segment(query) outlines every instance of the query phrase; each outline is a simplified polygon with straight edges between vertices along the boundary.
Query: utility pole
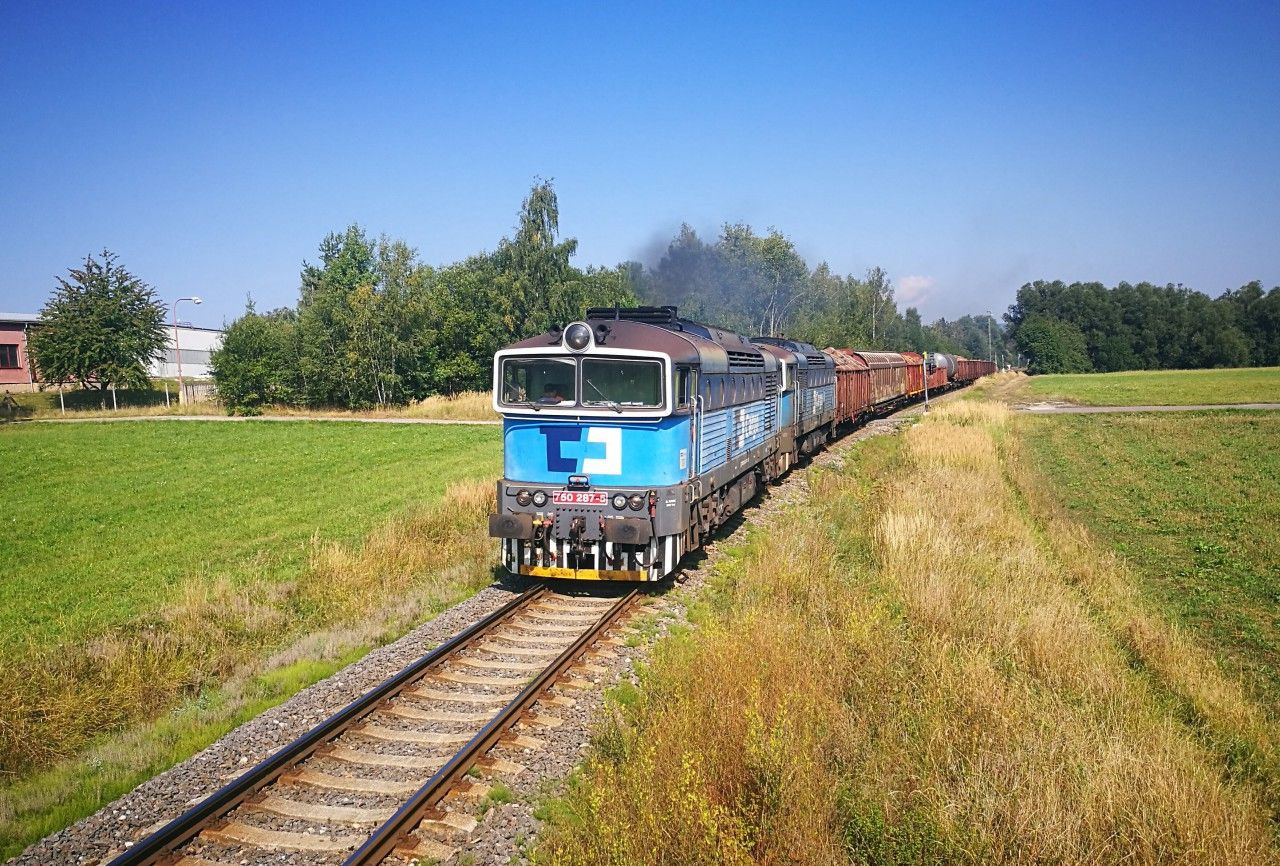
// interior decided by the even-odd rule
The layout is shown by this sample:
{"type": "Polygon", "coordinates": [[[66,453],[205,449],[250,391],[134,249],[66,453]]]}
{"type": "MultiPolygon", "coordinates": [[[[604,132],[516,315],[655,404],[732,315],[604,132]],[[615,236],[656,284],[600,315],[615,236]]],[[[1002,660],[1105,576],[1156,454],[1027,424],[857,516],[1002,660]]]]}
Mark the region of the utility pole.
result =
{"type": "Polygon", "coordinates": [[[988,319],[987,323],[988,337],[988,360],[994,361],[995,360],[992,347],[992,337],[991,333],[992,315],[990,309],[987,312],[988,319]]]}
{"type": "MultiPolygon", "coordinates": [[[[926,415],[929,410],[929,401],[928,384],[929,376],[932,371],[928,352],[923,353],[922,369],[924,386],[924,406],[923,411],[926,415]]],[[[936,363],[932,366],[936,367],[936,363]]]]}

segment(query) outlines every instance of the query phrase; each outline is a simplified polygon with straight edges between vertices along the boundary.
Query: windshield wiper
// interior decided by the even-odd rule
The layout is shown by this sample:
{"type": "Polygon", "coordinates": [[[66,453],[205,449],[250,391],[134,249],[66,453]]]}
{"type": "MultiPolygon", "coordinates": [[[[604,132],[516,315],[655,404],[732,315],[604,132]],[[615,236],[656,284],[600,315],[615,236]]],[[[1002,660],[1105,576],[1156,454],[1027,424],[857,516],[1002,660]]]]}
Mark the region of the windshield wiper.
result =
{"type": "Polygon", "coordinates": [[[589,378],[584,377],[584,381],[603,399],[604,404],[620,414],[624,411],[618,402],[609,399],[589,378]]]}

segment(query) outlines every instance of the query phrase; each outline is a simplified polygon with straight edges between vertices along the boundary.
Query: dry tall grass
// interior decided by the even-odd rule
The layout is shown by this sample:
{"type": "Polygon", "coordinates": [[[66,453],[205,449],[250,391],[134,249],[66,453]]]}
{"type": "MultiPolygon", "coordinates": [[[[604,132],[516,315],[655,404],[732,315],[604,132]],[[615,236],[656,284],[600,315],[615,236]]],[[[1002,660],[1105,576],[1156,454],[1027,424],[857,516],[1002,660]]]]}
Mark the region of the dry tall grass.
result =
{"type": "Polygon", "coordinates": [[[408,617],[439,608],[490,581],[493,550],[484,532],[486,515],[493,509],[493,487],[472,480],[451,486],[442,500],[419,511],[387,521],[356,548],[314,540],[307,568],[295,582],[250,581],[244,584],[190,582],[179,600],[157,616],[115,633],[98,636],[50,655],[47,648],[27,644],[0,649],[0,777],[17,775],[75,754],[94,738],[130,722],[152,718],[187,692],[215,682],[312,631],[362,620],[363,634],[380,634],[380,629],[403,627],[408,617]]]}
{"type": "Polygon", "coordinates": [[[501,416],[494,411],[492,404],[492,393],[488,391],[463,392],[453,395],[432,396],[411,404],[397,413],[405,417],[438,419],[445,420],[500,420],[501,416]]]}
{"type": "Polygon", "coordinates": [[[327,409],[287,406],[271,406],[263,408],[262,415],[273,416],[323,417],[330,418],[399,418],[456,421],[501,421],[501,416],[493,410],[491,391],[468,391],[450,395],[433,395],[405,406],[354,410],[327,409]]]}
{"type": "MultiPolygon", "coordinates": [[[[583,781],[571,791],[538,857],[559,864],[993,862],[1259,863],[1277,859],[1265,794],[1255,782],[1225,774],[1222,759],[1133,665],[1129,637],[1113,629],[1046,532],[1026,512],[1004,456],[1010,413],[1000,404],[960,402],[939,409],[895,443],[869,442],[853,470],[816,475],[810,502],[781,516],[725,573],[722,609],[689,637],[661,650],[635,707],[619,711],[601,733],[583,781]]],[[[1197,658],[1152,614],[1142,621],[1178,659],[1197,658]]],[[[1200,671],[1219,686],[1217,707],[1239,696],[1214,671],[1200,671]]]]}

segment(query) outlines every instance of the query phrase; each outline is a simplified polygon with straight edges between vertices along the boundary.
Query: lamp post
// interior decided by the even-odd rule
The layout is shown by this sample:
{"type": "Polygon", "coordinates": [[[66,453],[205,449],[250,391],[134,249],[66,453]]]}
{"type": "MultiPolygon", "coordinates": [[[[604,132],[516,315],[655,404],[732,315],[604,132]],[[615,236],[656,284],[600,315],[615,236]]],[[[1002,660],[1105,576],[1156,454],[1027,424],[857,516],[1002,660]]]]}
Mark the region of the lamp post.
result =
{"type": "Polygon", "coordinates": [[[202,303],[202,299],[197,296],[178,298],[172,304],[175,351],[175,357],[177,365],[177,374],[179,394],[179,405],[185,404],[185,394],[183,386],[183,381],[177,315],[177,305],[183,301],[189,301],[198,305],[202,303]]]}

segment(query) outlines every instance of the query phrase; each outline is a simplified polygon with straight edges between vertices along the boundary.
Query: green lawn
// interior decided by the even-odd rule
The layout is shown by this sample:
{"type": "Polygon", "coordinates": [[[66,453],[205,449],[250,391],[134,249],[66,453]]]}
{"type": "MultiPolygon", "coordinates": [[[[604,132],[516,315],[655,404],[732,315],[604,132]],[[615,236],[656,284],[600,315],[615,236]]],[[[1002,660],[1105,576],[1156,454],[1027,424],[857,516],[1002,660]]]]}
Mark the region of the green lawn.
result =
{"type": "Polygon", "coordinates": [[[1086,405],[1181,405],[1280,402],[1280,367],[1234,369],[1153,371],[1128,371],[1115,373],[1046,375],[1030,377],[1025,392],[1017,396],[1044,399],[1059,399],[1086,405]]]}
{"type": "Polygon", "coordinates": [[[0,585],[0,635],[28,634],[43,643],[78,637],[135,619],[171,599],[185,579],[281,580],[297,576],[313,536],[345,543],[356,542],[389,516],[438,497],[451,481],[501,475],[501,433],[492,427],[280,422],[133,422],[0,425],[0,516],[0,559],[6,574],[0,585]]]}
{"type": "Polygon", "coordinates": [[[1020,419],[1034,460],[1060,500],[1082,521],[1128,559],[1153,597],[1219,654],[1275,712],[1280,712],[1280,532],[1280,412],[1198,412],[1192,413],[1109,416],[1042,416],[1020,419]]]}

